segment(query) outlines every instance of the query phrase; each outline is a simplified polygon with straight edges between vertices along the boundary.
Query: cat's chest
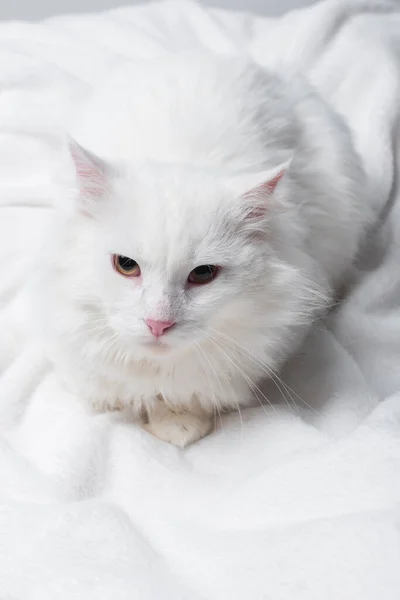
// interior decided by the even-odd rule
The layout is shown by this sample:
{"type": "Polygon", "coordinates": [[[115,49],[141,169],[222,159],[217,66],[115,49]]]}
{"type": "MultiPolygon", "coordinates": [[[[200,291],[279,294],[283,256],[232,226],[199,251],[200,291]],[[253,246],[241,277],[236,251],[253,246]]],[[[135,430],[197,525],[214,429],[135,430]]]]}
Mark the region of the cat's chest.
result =
{"type": "Polygon", "coordinates": [[[182,359],[175,362],[142,360],[138,361],[133,361],[127,365],[111,365],[103,371],[103,377],[107,382],[107,387],[118,390],[118,394],[126,398],[130,396],[143,400],[160,394],[167,398],[182,399],[182,401],[204,389],[204,374],[197,362],[189,359],[182,359]]]}

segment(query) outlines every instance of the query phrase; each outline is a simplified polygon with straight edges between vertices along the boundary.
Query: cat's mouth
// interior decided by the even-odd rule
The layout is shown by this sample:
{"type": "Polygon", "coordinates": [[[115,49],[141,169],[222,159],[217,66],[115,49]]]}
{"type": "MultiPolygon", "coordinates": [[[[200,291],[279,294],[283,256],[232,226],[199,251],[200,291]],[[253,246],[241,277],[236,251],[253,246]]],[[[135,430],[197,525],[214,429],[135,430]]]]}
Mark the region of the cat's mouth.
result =
{"type": "Polygon", "coordinates": [[[171,345],[167,343],[164,339],[158,338],[154,338],[152,339],[148,339],[143,342],[143,346],[144,346],[148,349],[157,354],[168,352],[170,349],[171,351],[171,345]]]}
{"type": "Polygon", "coordinates": [[[177,335],[172,332],[167,332],[165,335],[157,336],[148,335],[142,336],[139,342],[140,345],[144,351],[157,356],[180,353],[184,349],[186,349],[192,340],[193,334],[189,336],[181,332],[177,335]]]}

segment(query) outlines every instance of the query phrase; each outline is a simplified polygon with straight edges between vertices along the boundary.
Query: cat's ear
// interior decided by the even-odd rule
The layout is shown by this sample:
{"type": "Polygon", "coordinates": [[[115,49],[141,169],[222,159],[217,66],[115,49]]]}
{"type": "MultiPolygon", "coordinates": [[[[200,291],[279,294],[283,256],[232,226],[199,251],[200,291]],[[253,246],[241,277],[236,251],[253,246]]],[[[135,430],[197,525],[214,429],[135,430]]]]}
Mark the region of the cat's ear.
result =
{"type": "Polygon", "coordinates": [[[270,199],[279,183],[287,171],[290,162],[288,162],[267,171],[262,171],[257,173],[245,174],[237,176],[231,179],[229,183],[231,188],[235,193],[236,197],[240,197],[241,202],[247,203],[248,212],[248,216],[254,218],[264,216],[268,208],[270,199]]]}
{"type": "Polygon", "coordinates": [[[111,173],[110,167],[101,159],[85,149],[72,139],[70,139],[68,144],[70,153],[75,167],[76,176],[79,188],[79,206],[80,210],[89,216],[93,216],[92,212],[100,199],[104,198],[108,190],[111,173]]]}

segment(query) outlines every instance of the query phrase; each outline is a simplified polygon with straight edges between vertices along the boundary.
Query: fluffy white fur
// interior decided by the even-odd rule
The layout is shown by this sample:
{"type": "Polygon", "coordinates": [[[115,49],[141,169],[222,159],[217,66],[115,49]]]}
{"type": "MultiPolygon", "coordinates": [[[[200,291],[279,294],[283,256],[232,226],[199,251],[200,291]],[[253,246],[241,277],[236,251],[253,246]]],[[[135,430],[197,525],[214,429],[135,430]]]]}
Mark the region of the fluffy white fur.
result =
{"type": "Polygon", "coordinates": [[[35,312],[49,352],[68,386],[101,410],[132,406],[137,414],[147,413],[147,428],[159,437],[182,447],[210,432],[215,411],[248,403],[259,394],[259,379],[271,375],[298,346],[314,318],[328,306],[356,254],[370,217],[363,175],[347,126],[303,81],[269,73],[244,59],[193,56],[126,64],[97,90],[82,113],[74,134],[80,145],[71,142],[74,185],[62,183],[59,203],[40,264],[40,273],[36,280],[35,312]],[[114,253],[131,257],[140,264],[142,277],[127,280],[113,270],[110,257],[114,253]],[[196,287],[186,285],[190,270],[203,264],[219,265],[219,274],[210,284],[196,287]],[[176,320],[176,324],[156,343],[143,319],[176,320]]]}

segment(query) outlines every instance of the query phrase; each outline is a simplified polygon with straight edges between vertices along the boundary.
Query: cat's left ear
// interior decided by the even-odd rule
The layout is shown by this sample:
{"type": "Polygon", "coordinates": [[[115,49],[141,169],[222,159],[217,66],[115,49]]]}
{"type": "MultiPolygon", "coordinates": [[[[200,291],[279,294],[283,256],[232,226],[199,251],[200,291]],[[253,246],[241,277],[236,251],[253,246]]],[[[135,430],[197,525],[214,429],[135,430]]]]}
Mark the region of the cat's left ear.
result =
{"type": "Polygon", "coordinates": [[[105,197],[108,190],[111,173],[110,167],[101,159],[85,149],[72,139],[69,139],[69,151],[74,163],[75,167],[77,181],[79,188],[79,198],[80,210],[89,216],[93,216],[93,212],[99,200],[105,197]]]}
{"type": "Polygon", "coordinates": [[[242,201],[247,203],[246,207],[249,209],[248,214],[252,217],[262,217],[267,211],[270,199],[287,170],[291,161],[288,162],[267,171],[255,173],[239,175],[231,179],[229,183],[230,187],[237,197],[240,197],[242,201]]]}

